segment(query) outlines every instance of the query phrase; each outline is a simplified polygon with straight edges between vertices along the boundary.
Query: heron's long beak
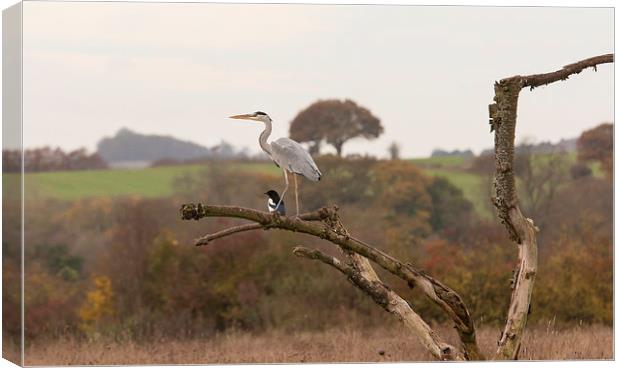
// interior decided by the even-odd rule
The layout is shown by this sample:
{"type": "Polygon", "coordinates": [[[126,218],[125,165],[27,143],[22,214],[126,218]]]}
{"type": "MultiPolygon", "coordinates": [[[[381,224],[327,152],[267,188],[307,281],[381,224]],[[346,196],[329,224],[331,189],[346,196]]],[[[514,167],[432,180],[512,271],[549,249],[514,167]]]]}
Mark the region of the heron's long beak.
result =
{"type": "Polygon", "coordinates": [[[251,114],[243,114],[239,115],[234,115],[229,117],[229,118],[234,119],[253,120],[258,120],[251,114]]]}

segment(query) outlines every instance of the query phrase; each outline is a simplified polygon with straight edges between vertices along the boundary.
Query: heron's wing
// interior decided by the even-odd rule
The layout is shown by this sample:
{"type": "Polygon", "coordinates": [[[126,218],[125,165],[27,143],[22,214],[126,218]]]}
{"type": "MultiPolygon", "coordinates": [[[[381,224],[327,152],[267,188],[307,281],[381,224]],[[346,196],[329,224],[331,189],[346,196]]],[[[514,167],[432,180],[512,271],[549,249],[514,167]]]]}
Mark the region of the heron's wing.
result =
{"type": "Polygon", "coordinates": [[[288,138],[281,138],[271,142],[272,156],[275,162],[282,167],[295,173],[300,174],[312,181],[319,181],[322,175],[316,164],[308,152],[297,142],[288,138]]]}

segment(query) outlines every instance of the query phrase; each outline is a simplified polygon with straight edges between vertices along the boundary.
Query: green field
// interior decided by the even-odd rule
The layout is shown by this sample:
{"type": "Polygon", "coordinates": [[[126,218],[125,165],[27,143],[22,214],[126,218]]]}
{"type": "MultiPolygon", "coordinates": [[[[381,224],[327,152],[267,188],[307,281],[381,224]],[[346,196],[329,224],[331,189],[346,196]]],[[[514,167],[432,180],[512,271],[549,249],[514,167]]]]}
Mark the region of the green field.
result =
{"type": "Polygon", "coordinates": [[[490,218],[494,215],[489,205],[490,197],[487,188],[486,180],[483,176],[465,171],[465,168],[470,164],[468,160],[460,156],[443,156],[439,157],[418,158],[406,160],[419,167],[426,173],[433,176],[439,176],[444,177],[457,187],[461,189],[464,195],[474,206],[475,211],[482,217],[490,218]]]}
{"type": "Polygon", "coordinates": [[[488,184],[483,176],[462,171],[443,169],[423,169],[427,174],[444,177],[457,187],[461,189],[466,199],[472,202],[475,210],[480,217],[491,218],[493,215],[490,205],[490,193],[488,190],[486,185],[488,184]]]}
{"type": "MultiPolygon", "coordinates": [[[[69,200],[97,196],[110,196],[137,195],[153,198],[168,196],[173,193],[173,182],[176,177],[188,174],[195,174],[208,169],[207,165],[194,164],[136,169],[116,169],[30,173],[25,176],[26,195],[33,198],[52,198],[64,200],[69,200]]],[[[467,193],[475,193],[475,188],[481,179],[476,175],[455,170],[451,168],[455,162],[451,160],[448,165],[443,165],[433,159],[429,160],[410,160],[421,166],[422,170],[432,175],[440,175],[446,177],[467,193]],[[433,162],[433,168],[419,164],[423,162],[433,162]]],[[[270,163],[233,163],[236,169],[281,175],[280,169],[270,163]]],[[[14,185],[19,178],[17,174],[5,174],[3,176],[3,186],[14,185]]],[[[473,194],[470,199],[475,199],[477,195],[473,194]]]]}
{"type": "MultiPolygon", "coordinates": [[[[208,169],[209,165],[200,164],[169,166],[139,169],[119,169],[80,171],[32,173],[25,176],[26,196],[33,199],[50,198],[64,200],[71,200],[89,197],[135,195],[150,198],[166,197],[174,193],[174,178],[187,174],[195,174],[208,169]]],[[[406,160],[416,165],[429,175],[445,177],[462,190],[466,198],[472,202],[477,213],[482,217],[491,218],[493,214],[489,201],[490,194],[488,188],[490,184],[486,177],[465,171],[467,163],[462,157],[448,156],[406,160]]],[[[225,163],[241,170],[268,173],[278,176],[282,173],[274,164],[266,163],[225,163]]],[[[3,174],[3,185],[7,188],[15,185],[19,177],[17,174],[3,174]]],[[[598,177],[603,175],[598,164],[592,164],[593,174],[598,177]]],[[[571,164],[577,159],[573,153],[568,159],[571,164]]]]}
{"type": "MultiPolygon", "coordinates": [[[[190,165],[169,166],[139,169],[120,169],[77,171],[32,173],[25,175],[25,188],[27,197],[35,199],[44,198],[51,198],[65,200],[71,200],[89,197],[135,195],[151,198],[164,197],[173,194],[173,183],[175,178],[182,175],[197,173],[207,169],[207,165],[190,165]]],[[[279,169],[271,163],[235,163],[234,165],[242,170],[268,172],[276,175],[280,173],[279,169]]],[[[20,177],[16,174],[3,174],[3,186],[14,184],[20,177]]]]}
{"type": "MultiPolygon", "coordinates": [[[[208,169],[208,165],[196,164],[136,169],[120,169],[30,173],[25,176],[25,186],[27,198],[36,199],[50,198],[64,200],[72,200],[90,197],[136,195],[148,198],[155,198],[168,196],[174,193],[174,179],[184,174],[195,174],[208,169]]],[[[409,161],[421,167],[428,175],[444,176],[463,191],[466,198],[473,203],[477,212],[482,216],[491,216],[488,206],[483,202],[487,196],[484,192],[483,177],[457,169],[463,164],[463,159],[455,160],[452,156],[426,159],[415,159],[409,161]]],[[[281,175],[280,170],[274,165],[270,163],[234,163],[235,167],[241,170],[270,173],[276,176],[281,175]]],[[[17,174],[3,174],[3,184],[6,188],[15,185],[19,177],[17,174]]]]}

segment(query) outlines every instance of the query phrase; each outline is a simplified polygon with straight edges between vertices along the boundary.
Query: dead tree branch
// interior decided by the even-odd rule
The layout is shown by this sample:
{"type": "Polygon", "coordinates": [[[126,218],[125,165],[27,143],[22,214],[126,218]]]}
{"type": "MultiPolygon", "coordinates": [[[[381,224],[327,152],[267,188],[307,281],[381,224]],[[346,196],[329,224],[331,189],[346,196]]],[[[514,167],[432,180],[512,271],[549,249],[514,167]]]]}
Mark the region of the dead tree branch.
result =
{"type": "Polygon", "coordinates": [[[557,71],[548,73],[532,75],[522,77],[523,87],[530,87],[531,90],[542,85],[546,85],[555,82],[568,79],[570,75],[577,74],[590,67],[597,71],[597,66],[601,64],[610,63],[614,61],[614,54],[606,54],[586,59],[566,66],[557,71]]]}
{"type": "Polygon", "coordinates": [[[259,224],[245,224],[243,225],[235,226],[216,232],[217,233],[208,234],[200,238],[196,239],[195,244],[197,246],[207,245],[212,241],[216,239],[225,237],[236,233],[254,230],[263,229],[263,226],[259,224]]]}
{"type": "Polygon", "coordinates": [[[205,217],[226,217],[244,219],[252,221],[261,224],[274,222],[274,219],[279,219],[284,221],[289,220],[320,221],[329,218],[338,210],[338,206],[326,207],[322,208],[316,211],[301,214],[298,219],[287,217],[274,216],[268,213],[247,208],[231,206],[222,206],[204,205],[199,203],[197,204],[186,204],[182,205],[180,210],[182,219],[187,220],[198,220],[205,217]]]}
{"type": "Polygon", "coordinates": [[[520,91],[525,87],[533,88],[566,79],[570,76],[590,67],[595,68],[600,64],[613,62],[613,53],[587,59],[565,66],[561,69],[552,73],[510,77],[495,83],[495,92],[494,103],[489,106],[491,130],[495,132],[495,177],[494,182],[495,194],[493,200],[500,222],[504,224],[510,237],[519,247],[519,262],[515,271],[511,301],[507,317],[506,325],[498,343],[496,358],[503,359],[516,359],[527,319],[537,267],[537,248],[536,235],[538,230],[533,221],[523,215],[519,207],[514,174],[514,146],[518,99],[520,91]]]}
{"type": "Polygon", "coordinates": [[[298,256],[320,261],[335,268],[347,276],[350,281],[359,288],[370,296],[379,305],[387,311],[393,314],[402,321],[405,326],[414,331],[416,335],[424,346],[437,358],[441,360],[462,360],[465,358],[457,352],[453,347],[443,341],[430,327],[409,305],[406,301],[384,284],[378,280],[370,280],[361,273],[355,268],[346,264],[331,256],[325,254],[315,249],[314,250],[303,247],[295,247],[293,253],[298,256]]]}
{"type": "MultiPolygon", "coordinates": [[[[322,208],[317,211],[301,215],[299,219],[274,215],[268,213],[246,208],[197,204],[183,204],[180,210],[182,219],[187,220],[196,220],[206,217],[221,217],[242,218],[256,223],[221,231],[217,233],[205,236],[197,241],[197,246],[201,239],[227,236],[242,231],[258,228],[256,224],[265,229],[279,229],[309,234],[331,242],[340,247],[350,260],[353,266],[367,279],[373,281],[378,281],[378,277],[368,262],[369,258],[387,271],[412,284],[419,286],[429,298],[442,308],[455,323],[455,327],[461,340],[464,358],[478,360],[485,359],[477,345],[474,323],[461,297],[454,291],[428,275],[416,269],[410,264],[406,264],[379,250],[351,237],[341,224],[337,214],[337,207],[322,208]]],[[[447,353],[443,352],[438,358],[445,358],[447,353]]]]}

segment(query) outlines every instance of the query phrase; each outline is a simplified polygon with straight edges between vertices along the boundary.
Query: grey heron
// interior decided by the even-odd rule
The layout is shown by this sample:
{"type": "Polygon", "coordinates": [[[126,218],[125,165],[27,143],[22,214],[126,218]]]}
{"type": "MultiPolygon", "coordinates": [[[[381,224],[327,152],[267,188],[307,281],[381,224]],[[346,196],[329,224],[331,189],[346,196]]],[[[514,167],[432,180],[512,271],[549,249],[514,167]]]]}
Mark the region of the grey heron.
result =
{"type": "Polygon", "coordinates": [[[298,193],[298,187],[296,174],[301,175],[314,182],[319,181],[322,175],[316,164],[310,155],[298,142],[286,137],[280,138],[268,143],[267,140],[272,131],[272,119],[264,112],[258,111],[254,113],[230,116],[230,118],[256,121],[264,123],[265,127],[259,137],[259,144],[263,151],[266,152],[276,165],[282,169],[285,177],[285,186],[280,199],[276,207],[279,206],[289,186],[288,176],[288,172],[293,173],[295,189],[296,210],[297,216],[299,216],[298,193]]]}
{"type": "Polygon", "coordinates": [[[268,196],[268,201],[267,205],[269,213],[276,213],[280,215],[286,215],[286,210],[284,201],[280,197],[278,193],[274,190],[270,190],[264,193],[264,194],[268,196]]]}

